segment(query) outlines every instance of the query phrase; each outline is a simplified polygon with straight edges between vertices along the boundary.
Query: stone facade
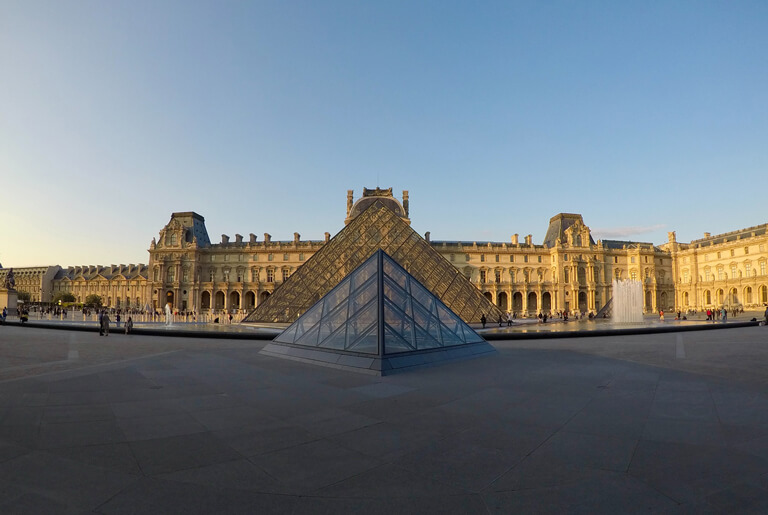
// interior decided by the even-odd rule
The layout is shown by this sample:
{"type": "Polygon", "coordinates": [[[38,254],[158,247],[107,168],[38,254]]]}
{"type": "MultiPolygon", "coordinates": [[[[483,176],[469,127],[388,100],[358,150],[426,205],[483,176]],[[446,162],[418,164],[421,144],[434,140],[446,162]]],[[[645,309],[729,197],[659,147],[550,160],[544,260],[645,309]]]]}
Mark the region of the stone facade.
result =
{"type": "MultiPolygon", "coordinates": [[[[30,301],[37,303],[41,302],[46,303],[51,302],[53,292],[52,288],[53,280],[60,268],[59,266],[39,266],[37,267],[29,267],[13,268],[13,273],[15,280],[15,291],[29,293],[30,301]]],[[[8,269],[4,269],[0,268],[0,286],[4,284],[8,269]]]]}
{"type": "MultiPolygon", "coordinates": [[[[597,312],[611,297],[612,278],[640,280],[643,284],[645,311],[702,309],[725,306],[757,309],[768,300],[768,224],[703,238],[686,244],[677,242],[673,231],[665,244],[594,239],[580,214],[561,213],[551,218],[543,243],[534,245],[531,236],[513,235],[509,242],[453,241],[430,241],[430,233],[423,235],[430,245],[470,280],[499,309],[525,315],[562,311],[597,312]]],[[[219,243],[211,243],[203,217],[193,212],[174,213],[149,246],[149,265],[127,265],[68,267],[37,267],[31,284],[19,280],[27,269],[16,269],[17,289],[50,296],[58,291],[71,291],[81,303],[89,293],[99,294],[106,305],[161,309],[169,301],[176,310],[197,312],[228,311],[250,312],[331,239],[328,232],[323,240],[303,240],[296,232],[292,241],[273,241],[269,234],[230,237],[223,234],[219,243]]],[[[352,190],[347,193],[346,224],[373,202],[380,200],[410,225],[408,192],[404,190],[402,201],[394,197],[391,189],[366,190],[356,202],[352,190]]]]}

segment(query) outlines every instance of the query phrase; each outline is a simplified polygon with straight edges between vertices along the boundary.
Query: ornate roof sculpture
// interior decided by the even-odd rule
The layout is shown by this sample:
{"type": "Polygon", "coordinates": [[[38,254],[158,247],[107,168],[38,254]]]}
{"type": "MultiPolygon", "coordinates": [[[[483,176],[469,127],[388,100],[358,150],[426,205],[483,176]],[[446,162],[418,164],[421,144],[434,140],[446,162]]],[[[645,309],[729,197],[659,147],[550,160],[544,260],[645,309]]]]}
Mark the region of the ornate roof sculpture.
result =
{"type": "Polygon", "coordinates": [[[356,217],[282,284],[272,295],[245,318],[243,322],[294,322],[314,304],[330,291],[377,250],[382,249],[405,268],[415,278],[463,320],[467,322],[478,321],[483,313],[490,320],[497,320],[501,313],[469,280],[405,222],[402,217],[380,201],[376,201],[356,217]]]}
{"type": "Polygon", "coordinates": [[[444,361],[477,356],[495,351],[490,345],[380,248],[262,350],[265,354],[348,368],[382,375],[404,369],[428,365],[444,361]]]}

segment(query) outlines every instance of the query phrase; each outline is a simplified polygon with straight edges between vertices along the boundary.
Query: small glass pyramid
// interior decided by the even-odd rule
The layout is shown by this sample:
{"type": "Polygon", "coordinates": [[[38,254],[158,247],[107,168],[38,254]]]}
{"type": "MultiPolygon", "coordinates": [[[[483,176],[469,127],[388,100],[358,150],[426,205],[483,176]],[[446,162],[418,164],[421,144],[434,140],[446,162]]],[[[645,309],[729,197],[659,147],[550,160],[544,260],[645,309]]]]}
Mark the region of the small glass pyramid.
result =
{"type": "Polygon", "coordinates": [[[384,251],[379,249],[275,339],[276,342],[358,354],[384,356],[485,342],[482,338],[384,251]]]}

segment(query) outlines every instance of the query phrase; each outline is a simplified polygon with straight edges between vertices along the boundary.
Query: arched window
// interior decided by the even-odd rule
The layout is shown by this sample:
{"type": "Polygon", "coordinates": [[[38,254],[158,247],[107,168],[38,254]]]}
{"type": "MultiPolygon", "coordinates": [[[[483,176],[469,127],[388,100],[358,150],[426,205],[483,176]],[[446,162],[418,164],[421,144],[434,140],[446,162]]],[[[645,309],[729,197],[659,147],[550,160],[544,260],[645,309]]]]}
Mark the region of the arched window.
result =
{"type": "Polygon", "coordinates": [[[173,246],[177,245],[177,233],[176,235],[175,233],[171,235],[171,238],[170,245],[173,246]]]}

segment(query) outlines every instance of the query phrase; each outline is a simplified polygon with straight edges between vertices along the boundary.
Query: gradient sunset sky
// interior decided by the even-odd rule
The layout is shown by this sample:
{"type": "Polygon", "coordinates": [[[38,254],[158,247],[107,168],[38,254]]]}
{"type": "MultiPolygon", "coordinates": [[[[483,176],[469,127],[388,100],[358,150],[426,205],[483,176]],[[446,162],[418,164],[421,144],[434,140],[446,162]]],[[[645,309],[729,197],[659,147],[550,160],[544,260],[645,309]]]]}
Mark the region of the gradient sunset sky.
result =
{"type": "Polygon", "coordinates": [[[508,241],[515,232],[541,243],[550,217],[560,212],[581,213],[596,238],[664,243],[673,229],[679,242],[768,222],[768,1],[333,1],[73,1],[0,0],[0,263],[7,267],[148,262],[147,247],[175,211],[195,211],[204,216],[212,242],[222,235],[271,233],[274,239],[322,239],[325,231],[334,234],[343,227],[347,189],[381,186],[410,191],[412,225],[420,234],[430,230],[433,240],[508,241]]]}

